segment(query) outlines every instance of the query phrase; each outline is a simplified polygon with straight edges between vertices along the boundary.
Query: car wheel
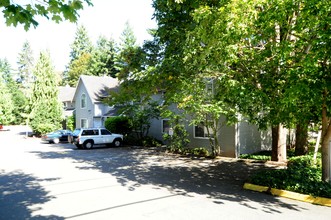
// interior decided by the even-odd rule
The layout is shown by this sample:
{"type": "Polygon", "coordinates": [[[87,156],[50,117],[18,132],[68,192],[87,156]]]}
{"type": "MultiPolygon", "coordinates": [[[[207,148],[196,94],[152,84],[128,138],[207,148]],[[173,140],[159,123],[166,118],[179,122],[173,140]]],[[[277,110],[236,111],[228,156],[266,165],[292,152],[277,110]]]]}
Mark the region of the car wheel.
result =
{"type": "Polygon", "coordinates": [[[58,144],[59,142],[59,138],[55,138],[53,141],[54,144],[58,144]]]}
{"type": "Polygon", "coordinates": [[[85,141],[83,144],[84,149],[89,149],[93,148],[93,141],[92,141],[88,140],[90,141],[85,141]]]}
{"type": "Polygon", "coordinates": [[[118,138],[113,141],[113,146],[116,147],[120,147],[122,143],[122,140],[118,138]]]}

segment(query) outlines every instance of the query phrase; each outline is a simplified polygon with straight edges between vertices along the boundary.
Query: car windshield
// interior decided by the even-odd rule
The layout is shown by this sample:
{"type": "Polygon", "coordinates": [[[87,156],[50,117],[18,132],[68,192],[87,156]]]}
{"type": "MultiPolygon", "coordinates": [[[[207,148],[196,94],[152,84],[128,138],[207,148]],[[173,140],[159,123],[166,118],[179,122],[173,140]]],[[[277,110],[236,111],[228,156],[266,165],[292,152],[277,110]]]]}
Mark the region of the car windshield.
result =
{"type": "Polygon", "coordinates": [[[82,129],[75,129],[73,133],[73,135],[79,135],[79,134],[81,130],[82,129]]]}

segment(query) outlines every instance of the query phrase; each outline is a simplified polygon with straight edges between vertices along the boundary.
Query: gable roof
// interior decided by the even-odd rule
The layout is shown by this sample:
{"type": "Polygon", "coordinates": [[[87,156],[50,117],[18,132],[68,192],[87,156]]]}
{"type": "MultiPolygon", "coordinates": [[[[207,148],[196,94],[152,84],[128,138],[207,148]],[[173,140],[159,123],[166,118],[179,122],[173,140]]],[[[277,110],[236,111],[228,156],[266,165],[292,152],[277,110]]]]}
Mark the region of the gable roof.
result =
{"type": "Polygon", "coordinates": [[[81,75],[78,83],[77,86],[75,94],[73,98],[75,99],[76,98],[77,90],[80,84],[84,85],[87,91],[88,95],[91,99],[93,103],[99,102],[101,97],[105,97],[109,95],[109,90],[117,90],[119,85],[119,83],[118,79],[106,76],[100,76],[102,77],[94,76],[81,75]]]}
{"type": "Polygon", "coordinates": [[[63,102],[72,101],[74,96],[75,92],[76,89],[74,87],[64,86],[60,86],[59,89],[59,96],[58,96],[60,101],[63,102]]]}

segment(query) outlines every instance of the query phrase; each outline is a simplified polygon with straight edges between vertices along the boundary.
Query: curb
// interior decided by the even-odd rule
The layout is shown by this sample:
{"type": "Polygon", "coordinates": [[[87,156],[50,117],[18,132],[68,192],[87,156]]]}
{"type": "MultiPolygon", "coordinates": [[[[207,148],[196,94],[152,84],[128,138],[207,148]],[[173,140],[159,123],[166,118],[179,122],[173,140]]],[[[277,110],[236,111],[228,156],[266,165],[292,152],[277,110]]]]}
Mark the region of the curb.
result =
{"type": "Polygon", "coordinates": [[[315,197],[310,195],[302,194],[294,192],[272,188],[265,186],[261,186],[248,183],[245,183],[243,187],[245,189],[260,192],[270,193],[271,195],[283,197],[296,200],[310,203],[320,205],[327,206],[331,207],[331,199],[327,198],[319,197],[315,197]]]}

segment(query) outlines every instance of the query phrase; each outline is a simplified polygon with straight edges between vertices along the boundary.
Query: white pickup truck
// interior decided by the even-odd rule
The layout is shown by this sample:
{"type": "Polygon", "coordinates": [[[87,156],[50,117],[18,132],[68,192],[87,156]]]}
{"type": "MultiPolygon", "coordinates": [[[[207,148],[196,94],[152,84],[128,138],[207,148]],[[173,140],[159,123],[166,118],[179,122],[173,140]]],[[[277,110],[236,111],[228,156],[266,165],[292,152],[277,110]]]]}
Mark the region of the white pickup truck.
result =
{"type": "Polygon", "coordinates": [[[104,128],[78,128],[80,129],[75,129],[72,135],[68,136],[68,141],[71,143],[75,144],[77,148],[82,149],[89,149],[93,148],[94,145],[102,145],[120,147],[123,141],[123,135],[119,134],[115,134],[104,128]]]}

